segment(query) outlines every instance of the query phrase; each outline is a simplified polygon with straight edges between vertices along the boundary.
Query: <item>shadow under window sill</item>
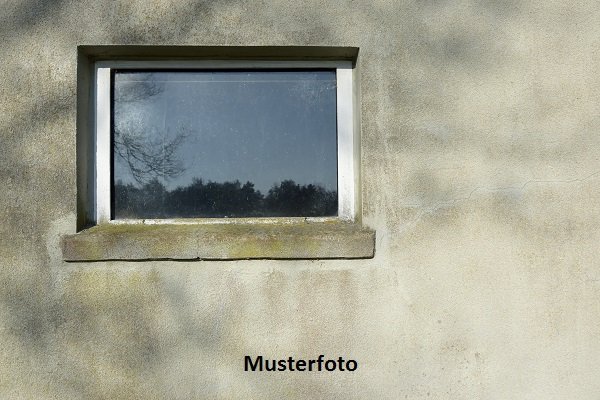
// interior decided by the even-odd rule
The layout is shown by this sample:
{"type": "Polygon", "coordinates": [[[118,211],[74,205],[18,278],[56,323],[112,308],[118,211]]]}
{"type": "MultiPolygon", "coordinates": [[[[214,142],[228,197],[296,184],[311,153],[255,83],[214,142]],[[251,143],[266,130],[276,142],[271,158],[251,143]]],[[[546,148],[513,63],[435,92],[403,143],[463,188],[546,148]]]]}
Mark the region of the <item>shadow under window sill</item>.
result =
{"type": "Polygon", "coordinates": [[[174,223],[149,224],[141,223],[116,223],[102,224],[62,238],[62,252],[64,261],[77,262],[120,260],[130,261],[151,260],[231,260],[254,259],[350,259],[373,258],[375,249],[375,232],[358,224],[339,221],[309,222],[302,218],[270,222],[263,222],[193,223],[178,224],[174,223]]]}

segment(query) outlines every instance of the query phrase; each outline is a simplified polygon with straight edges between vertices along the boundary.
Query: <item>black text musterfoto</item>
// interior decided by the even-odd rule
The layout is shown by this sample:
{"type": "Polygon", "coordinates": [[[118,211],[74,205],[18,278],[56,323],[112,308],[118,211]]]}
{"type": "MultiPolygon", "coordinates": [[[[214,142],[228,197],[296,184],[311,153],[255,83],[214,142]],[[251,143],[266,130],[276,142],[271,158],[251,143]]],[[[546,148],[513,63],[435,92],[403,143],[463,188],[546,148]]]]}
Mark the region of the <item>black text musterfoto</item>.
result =
{"type": "Polygon", "coordinates": [[[347,360],[342,357],[331,359],[325,359],[325,355],[320,355],[315,359],[297,359],[291,356],[285,359],[265,359],[260,355],[255,357],[249,356],[245,356],[244,361],[244,370],[253,372],[274,371],[295,371],[303,372],[322,371],[335,372],[333,371],[351,372],[356,371],[358,367],[358,361],[350,359],[347,360]]]}

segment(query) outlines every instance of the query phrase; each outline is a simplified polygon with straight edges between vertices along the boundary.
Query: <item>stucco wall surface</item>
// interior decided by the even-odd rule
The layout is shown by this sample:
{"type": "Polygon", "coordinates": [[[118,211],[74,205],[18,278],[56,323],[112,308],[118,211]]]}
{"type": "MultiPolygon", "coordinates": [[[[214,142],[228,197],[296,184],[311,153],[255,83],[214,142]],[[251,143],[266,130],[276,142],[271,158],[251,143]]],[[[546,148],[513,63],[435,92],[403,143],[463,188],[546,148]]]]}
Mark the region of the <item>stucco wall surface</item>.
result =
{"type": "Polygon", "coordinates": [[[600,263],[597,256],[600,239],[600,14],[597,1],[512,0],[231,1],[123,1],[26,0],[1,2],[0,11],[0,322],[0,399],[598,399],[600,395],[600,263]],[[80,44],[297,45],[358,46],[361,88],[362,146],[362,191],[364,224],[378,232],[374,259],[325,261],[131,262],[63,263],[59,237],[76,231],[76,46],[80,44]],[[360,366],[355,373],[244,373],[243,356],[261,354],[270,358],[340,356],[356,359],[360,366]]]}

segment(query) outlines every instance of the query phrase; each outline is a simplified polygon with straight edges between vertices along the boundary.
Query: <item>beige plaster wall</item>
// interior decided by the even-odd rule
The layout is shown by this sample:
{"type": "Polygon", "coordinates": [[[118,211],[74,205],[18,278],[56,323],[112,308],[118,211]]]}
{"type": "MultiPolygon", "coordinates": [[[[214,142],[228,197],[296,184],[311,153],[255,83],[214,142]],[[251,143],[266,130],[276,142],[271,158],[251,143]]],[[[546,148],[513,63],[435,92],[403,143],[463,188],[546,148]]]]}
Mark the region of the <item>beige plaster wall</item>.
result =
{"type": "Polygon", "coordinates": [[[1,2],[0,11],[0,337],[0,398],[7,399],[282,399],[598,399],[600,395],[600,263],[597,256],[600,239],[600,15],[596,1],[513,0],[233,1],[114,1],[25,0],[1,2]],[[76,45],[81,44],[133,44],[247,45],[323,45],[360,47],[364,223],[378,232],[375,259],[358,261],[112,262],[87,264],[63,263],[58,237],[76,231],[75,176],[76,45]],[[247,353],[276,357],[350,356],[360,363],[356,373],[243,373],[243,358],[247,353]]]}

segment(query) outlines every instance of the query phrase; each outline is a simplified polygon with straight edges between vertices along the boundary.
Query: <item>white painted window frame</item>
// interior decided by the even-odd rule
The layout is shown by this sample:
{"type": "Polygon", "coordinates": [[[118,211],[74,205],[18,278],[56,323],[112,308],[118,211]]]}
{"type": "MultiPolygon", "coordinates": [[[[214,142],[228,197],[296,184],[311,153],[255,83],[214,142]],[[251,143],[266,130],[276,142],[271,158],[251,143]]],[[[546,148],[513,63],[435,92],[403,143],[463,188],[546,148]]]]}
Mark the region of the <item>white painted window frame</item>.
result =
{"type": "Polygon", "coordinates": [[[111,136],[111,82],[113,69],[134,69],[149,70],[156,69],[195,70],[208,69],[212,70],[243,69],[299,69],[330,68],[336,70],[337,90],[337,127],[338,213],[337,217],[320,218],[316,217],[302,217],[307,220],[318,221],[335,219],[350,222],[356,221],[359,206],[358,191],[360,157],[359,150],[359,136],[357,112],[356,89],[354,82],[354,69],[351,61],[273,61],[227,60],[112,60],[96,62],[94,70],[94,100],[95,104],[93,172],[94,185],[93,208],[96,224],[115,223],[198,223],[203,222],[220,223],[278,221],[282,218],[237,218],[171,219],[111,220],[111,153],[112,149],[111,136]]]}

